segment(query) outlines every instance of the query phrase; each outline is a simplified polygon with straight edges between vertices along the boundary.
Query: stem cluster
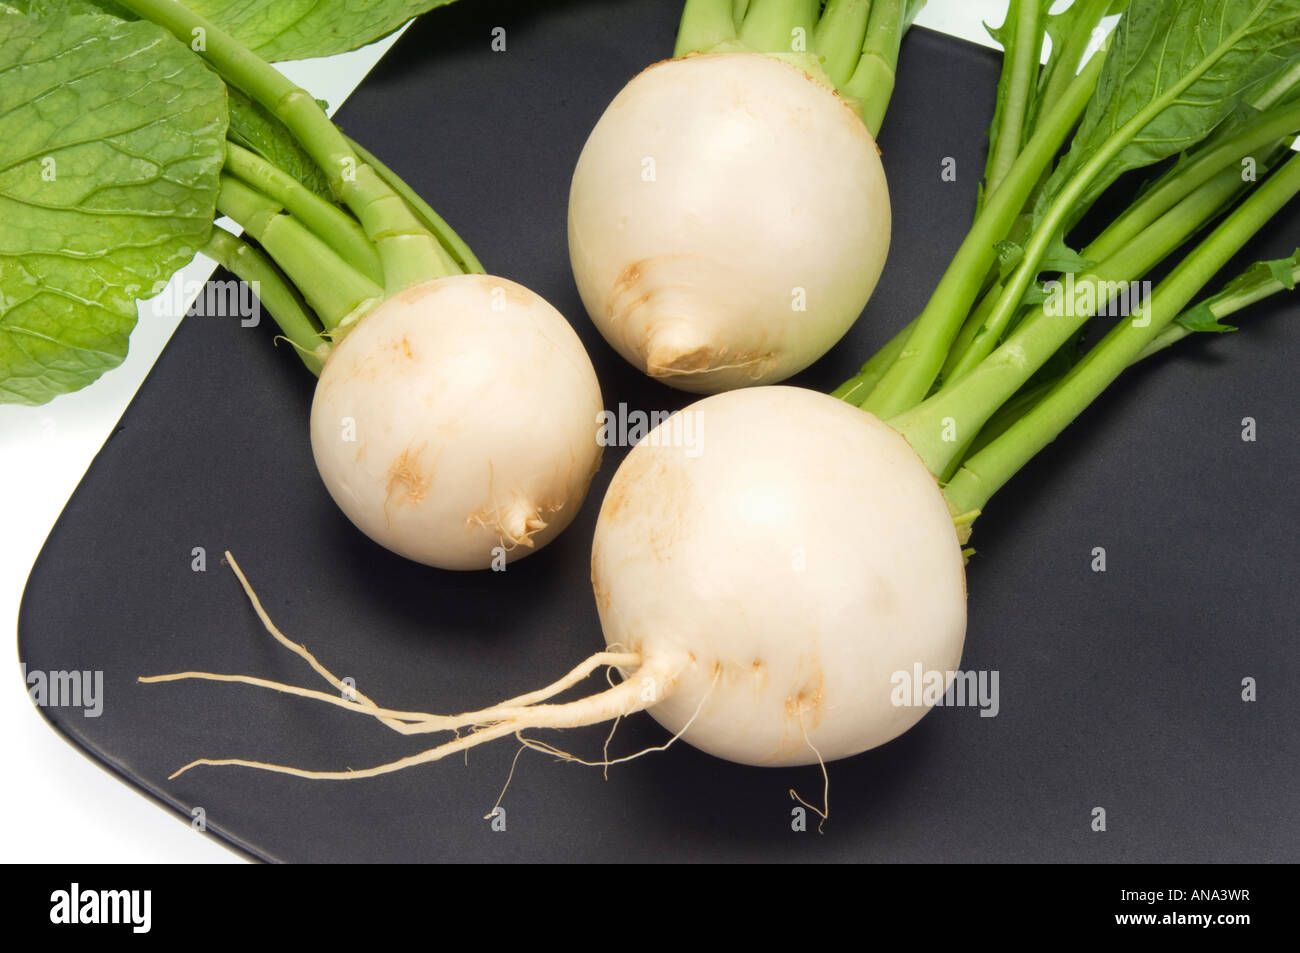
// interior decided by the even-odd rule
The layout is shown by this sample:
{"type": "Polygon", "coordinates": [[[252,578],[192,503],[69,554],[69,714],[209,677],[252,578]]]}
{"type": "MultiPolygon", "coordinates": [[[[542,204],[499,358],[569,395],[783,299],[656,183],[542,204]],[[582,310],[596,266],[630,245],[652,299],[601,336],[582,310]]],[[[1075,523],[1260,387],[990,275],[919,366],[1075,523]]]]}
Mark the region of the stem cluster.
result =
{"type": "Polygon", "coordinates": [[[121,7],[168,30],[196,51],[227,83],[252,99],[310,156],[329,182],[330,197],[321,196],[271,160],[230,141],[217,210],[235,221],[262,251],[218,228],[204,252],[244,281],[255,283],[287,339],[292,342],[308,368],[317,374],[335,339],[386,299],[412,286],[439,277],[484,270],[467,246],[437,214],[390,170],[340,131],[312,97],[225,32],[174,0],[120,0],[121,7]]]}
{"type": "MultiPolygon", "coordinates": [[[[882,418],[902,432],[941,483],[954,513],[973,514],[1128,366],[1197,330],[1230,331],[1216,320],[1260,298],[1294,287],[1295,259],[1268,263],[1272,270],[1256,280],[1237,279],[1224,293],[1188,311],[1199,294],[1263,226],[1300,193],[1300,156],[1288,152],[1300,130],[1300,66],[1294,61],[1268,75],[1247,53],[1268,25],[1267,4],[1246,13],[1179,73],[1169,65],[1145,81],[1132,70],[1132,50],[1101,48],[1083,63],[1088,38],[1117,3],[1079,0],[1064,13],[1048,15],[1039,0],[1011,0],[1006,21],[993,35],[1007,47],[983,188],[972,228],[921,314],[833,393],[882,418]],[[1076,253],[1066,243],[1095,202],[1125,171],[1169,157],[1160,174],[1076,253]],[[1146,157],[1138,155],[1158,130],[1167,133],[1190,100],[1207,110],[1203,117],[1180,118],[1188,147],[1146,157]],[[1102,315],[1119,316],[1107,335],[1085,352],[1081,348],[1087,326],[1102,315]],[[1143,297],[1144,278],[1168,270],[1151,295],[1143,297]],[[1043,67],[1038,58],[1048,32],[1056,49],[1043,67]],[[1122,96],[1133,108],[1113,106],[1122,96]],[[1061,157],[1073,133],[1072,151],[1061,157]]],[[[1178,30],[1178,3],[1134,0],[1125,16],[1142,18],[1128,33],[1135,36],[1156,18],[1178,30]]]]}
{"type": "Polygon", "coordinates": [[[821,73],[859,114],[874,137],[878,135],[893,91],[901,41],[925,0],[797,0],[686,0],[674,54],[679,57],[696,52],[741,50],[801,60],[804,66],[821,73]]]}

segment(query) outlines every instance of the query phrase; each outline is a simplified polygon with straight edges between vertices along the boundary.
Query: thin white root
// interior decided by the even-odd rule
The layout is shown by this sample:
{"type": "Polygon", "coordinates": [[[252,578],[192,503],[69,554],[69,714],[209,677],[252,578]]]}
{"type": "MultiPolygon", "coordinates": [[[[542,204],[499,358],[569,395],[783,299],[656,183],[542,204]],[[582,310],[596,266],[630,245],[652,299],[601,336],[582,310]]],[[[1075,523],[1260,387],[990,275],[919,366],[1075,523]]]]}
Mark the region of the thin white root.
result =
{"type": "MultiPolygon", "coordinates": [[[[251,605],[266,629],[278,642],[302,658],[333,687],[341,693],[341,697],[354,699],[362,704],[377,708],[371,700],[352,685],[348,685],[322,665],[304,645],[294,642],[284,635],[272,621],[254,590],[231,553],[228,549],[224,556],[241,585],[251,605]]],[[[401,730],[397,721],[392,718],[376,714],[380,721],[395,730],[401,730]]]]}
{"type": "MultiPolygon", "coordinates": [[[[357,694],[357,701],[351,701],[341,696],[251,676],[193,671],[137,678],[139,682],[149,684],[186,680],[203,680],[246,684],[323,702],[370,717],[375,717],[400,734],[411,735],[457,730],[467,727],[494,724],[525,713],[531,705],[511,700],[489,708],[450,716],[377,707],[374,702],[357,694]]],[[[632,667],[640,664],[641,656],[634,654],[597,653],[585,661],[564,678],[543,689],[520,698],[547,698],[576,684],[601,665],[632,667]]]]}
{"type": "MultiPolygon", "coordinates": [[[[370,716],[393,720],[423,722],[438,717],[422,713],[379,708],[368,701],[366,703],[349,701],[341,696],[251,676],[200,672],[182,672],[155,676],[141,676],[136,680],[141,683],[152,684],[186,680],[203,680],[247,684],[301,697],[310,698],[370,716]]],[[[395,727],[400,730],[410,726],[398,723],[395,727]]]]}
{"type": "Polygon", "coordinates": [[[823,805],[820,809],[804,800],[793,788],[789,790],[790,797],[819,816],[818,833],[823,834],[824,823],[829,817],[829,776],[824,760],[819,751],[809,740],[803,721],[803,713],[800,709],[799,716],[800,726],[805,742],[816,756],[822,772],[824,781],[823,798],[823,805]]]}
{"type": "Polygon", "coordinates": [[[603,779],[608,782],[609,752],[609,747],[621,721],[621,717],[615,718],[607,735],[602,750],[602,755],[604,759],[603,772],[603,779]]]}
{"type": "MultiPolygon", "coordinates": [[[[485,821],[491,819],[496,813],[501,804],[514,776],[520,756],[526,749],[526,745],[521,744],[512,760],[510,771],[498,797],[493,807],[484,817],[485,821]]],[[[518,732],[516,736],[518,739],[518,732]]]]}
{"type": "Polygon", "coordinates": [[[608,758],[608,738],[603,761],[587,761],[547,743],[527,738],[521,735],[517,736],[521,742],[534,750],[554,756],[563,761],[571,762],[591,767],[603,767],[606,771],[606,780],[608,767],[637,759],[647,754],[666,750],[684,735],[699,715],[717,683],[721,670],[717,669],[709,689],[701,699],[691,717],[676,734],[663,744],[643,749],[633,754],[612,760],[608,758]]]}
{"type": "Polygon", "coordinates": [[[497,723],[416,754],[368,769],[339,771],[316,771],[242,759],[199,759],[183,767],[171,775],[172,779],[200,765],[242,766],[314,780],[356,780],[374,777],[437,761],[457,752],[530,728],[573,728],[602,722],[649,707],[648,699],[661,700],[681,666],[664,661],[648,662],[626,681],[609,690],[575,701],[561,704],[539,705],[517,710],[518,714],[497,723]]]}
{"type": "Polygon", "coordinates": [[[247,684],[324,702],[374,718],[401,735],[412,735],[445,731],[456,732],[465,727],[495,724],[520,715],[522,709],[552,697],[577,684],[600,667],[638,668],[642,660],[638,653],[605,651],[592,655],[560,679],[541,689],[510,699],[488,708],[450,716],[384,708],[327,669],[305,646],[290,639],[275,625],[231,552],[225,551],[225,558],[239,581],[250,603],[267,631],[278,642],[303,659],[334,688],[339,691],[337,695],[250,676],[188,671],[164,675],[139,677],[138,681],[149,684],[193,679],[247,684]]]}
{"type": "MultiPolygon", "coordinates": [[[[609,760],[609,747],[621,721],[621,718],[616,718],[613,722],[604,744],[602,751],[603,758],[607,761],[609,760]]],[[[615,683],[613,677],[613,668],[607,668],[605,674],[608,683],[612,688],[615,683]]],[[[606,764],[602,769],[603,780],[608,781],[608,765],[606,764]]]]}
{"type": "MultiPolygon", "coordinates": [[[[497,722],[500,710],[526,706],[550,698],[583,680],[600,666],[631,668],[639,666],[642,659],[638,653],[617,653],[606,651],[589,657],[560,679],[541,689],[499,703],[491,708],[449,716],[410,712],[412,718],[404,718],[402,714],[392,714],[380,719],[402,734],[423,733],[455,729],[474,724],[497,722]],[[420,722],[420,727],[414,730],[410,727],[389,723],[389,719],[420,722]]],[[[230,551],[226,551],[225,556],[265,628],[280,643],[304,659],[336,689],[352,695],[362,704],[356,708],[370,707],[378,717],[385,711],[356,689],[346,684],[326,668],[304,646],[289,639],[274,624],[230,551]]]]}

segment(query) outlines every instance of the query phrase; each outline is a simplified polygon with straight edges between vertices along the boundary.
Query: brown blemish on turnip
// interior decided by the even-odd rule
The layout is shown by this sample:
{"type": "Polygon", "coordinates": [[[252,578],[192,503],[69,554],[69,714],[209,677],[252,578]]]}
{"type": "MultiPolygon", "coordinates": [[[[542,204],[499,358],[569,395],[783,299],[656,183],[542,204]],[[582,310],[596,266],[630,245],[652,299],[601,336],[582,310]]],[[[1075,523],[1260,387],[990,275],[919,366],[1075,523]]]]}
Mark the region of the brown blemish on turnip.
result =
{"type": "Polygon", "coordinates": [[[786,697],[784,707],[786,718],[801,726],[802,730],[798,736],[802,743],[803,734],[815,730],[820,724],[825,714],[824,681],[824,673],[819,664],[813,664],[811,675],[796,692],[786,697]]]}
{"type": "Polygon", "coordinates": [[[431,475],[423,473],[418,466],[419,458],[428,444],[424,443],[414,451],[408,446],[389,468],[385,505],[386,513],[390,505],[412,505],[420,503],[425,497],[432,483],[431,475]]]}

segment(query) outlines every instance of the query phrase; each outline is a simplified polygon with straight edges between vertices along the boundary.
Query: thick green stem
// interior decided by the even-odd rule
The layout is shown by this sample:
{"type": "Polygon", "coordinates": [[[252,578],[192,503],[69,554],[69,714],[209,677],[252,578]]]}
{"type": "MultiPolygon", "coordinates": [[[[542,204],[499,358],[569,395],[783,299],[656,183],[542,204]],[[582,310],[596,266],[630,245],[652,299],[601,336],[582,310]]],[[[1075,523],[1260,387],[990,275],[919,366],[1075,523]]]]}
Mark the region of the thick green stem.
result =
{"type": "Polygon", "coordinates": [[[224,79],[262,105],[291,132],[326,175],[332,190],[354,213],[377,249],[384,268],[386,292],[390,295],[428,279],[445,276],[445,256],[435,238],[423,228],[402,199],[378,177],[374,170],[362,162],[313,97],[218,27],[173,0],[118,0],[119,5],[173,33],[202,56],[224,79]]]}
{"type": "Polygon", "coordinates": [[[832,396],[859,406],[886,371],[888,367],[902,350],[915,324],[915,320],[896,334],[862,366],[859,373],[832,392],[832,396]]]}
{"type": "MultiPolygon", "coordinates": [[[[1186,167],[1172,171],[1081,251],[1081,257],[1089,261],[1101,261],[1117,255],[1129,244],[1139,239],[1150,225],[1205,183],[1216,176],[1225,189],[1237,172],[1235,167],[1251,152],[1265,147],[1268,151],[1256,157],[1256,173],[1262,175],[1286,153],[1286,142],[1278,139],[1279,131],[1300,122],[1300,113],[1295,113],[1289,118],[1269,114],[1259,117],[1263,121],[1244,125],[1237,135],[1208,151],[1195,156],[1186,167]]],[[[971,352],[971,343],[980,335],[1005,286],[998,282],[983,298],[962,327],[952,346],[941,373],[944,387],[978,364],[971,352]]],[[[1241,182],[1249,182],[1242,169],[1241,182]]]]}
{"type": "Polygon", "coordinates": [[[999,98],[996,127],[991,135],[992,145],[986,167],[984,196],[986,201],[995,191],[1009,172],[1024,143],[1028,119],[1037,85],[1043,34],[1042,19],[1044,8],[1040,0],[1011,0],[1005,23],[1003,70],[999,85],[999,98]]]}
{"type": "Polygon", "coordinates": [[[1031,378],[1034,373],[1117,293],[1134,302],[1130,286],[1200,229],[1243,185],[1233,170],[1226,170],[1152,225],[1141,238],[1080,276],[1066,276],[1075,292],[1049,297],[989,356],[919,405],[888,421],[906,437],[934,474],[943,475],[969,438],[981,430],[993,414],[1031,378]]]}
{"type": "Polygon", "coordinates": [[[988,444],[1028,412],[1059,381],[1061,374],[1054,378],[1032,385],[1028,385],[1001,407],[977,433],[968,436],[963,443],[962,447],[942,475],[938,477],[940,484],[945,485],[957,471],[965,458],[988,444]]]}
{"type": "Polygon", "coordinates": [[[1005,237],[1037,183],[1077,123],[1094,90],[1104,57],[1097,55],[1071,85],[1058,110],[1033,134],[995,195],[990,197],[944,274],[903,349],[862,407],[879,417],[889,418],[919,403],[929,391],[945,361],[950,345],[971,309],[996,258],[995,243],[1005,237]]]}
{"type": "MultiPolygon", "coordinates": [[[[1038,384],[1024,388],[996,412],[972,442],[970,448],[962,452],[941,480],[946,484],[966,457],[977,453],[1004,433],[1047,395],[1065,376],[1064,372],[1038,384]]],[[[1216,321],[1220,321],[1247,307],[1284,291],[1293,291],[1300,280],[1300,264],[1292,268],[1290,283],[1286,284],[1276,280],[1262,281],[1239,293],[1226,293],[1204,303],[1216,321]]],[[[1165,326],[1135,358],[1133,364],[1137,364],[1193,334],[1201,333],[1179,323],[1189,313],[1185,310],[1177,319],[1165,326]]]]}
{"type": "Polygon", "coordinates": [[[1137,358],[1219,270],[1274,216],[1300,192],[1300,155],[1295,156],[1255,190],[1228,218],[1168,275],[1151,300],[1143,322],[1127,320],[1120,323],[1070,371],[1051,393],[999,438],[968,459],[946,487],[945,494],[957,511],[982,510],[990,497],[1072,421],[1137,358]]]}
{"type": "Polygon", "coordinates": [[[1039,93],[1031,107],[1029,123],[1031,131],[1038,116],[1050,114],[1060,100],[1081,64],[1094,32],[1114,4],[1114,0],[1074,0],[1075,4],[1082,7],[1072,24],[1073,29],[1058,52],[1054,50],[1047,68],[1040,78],[1039,93]]]}
{"type": "Polygon", "coordinates": [[[995,306],[1003,288],[1001,282],[995,282],[988,291],[982,296],[974,309],[963,324],[954,340],[947,358],[941,371],[938,383],[942,386],[950,385],[957,375],[957,369],[972,343],[981,334],[985,322],[995,306]]]}
{"type": "Polygon", "coordinates": [[[221,228],[214,228],[210,239],[202,252],[252,288],[260,301],[268,308],[284,336],[292,345],[305,366],[318,377],[331,347],[321,336],[315,322],[297,293],[270,261],[245,242],[221,228]]]}
{"type": "Polygon", "coordinates": [[[383,271],[379,256],[359,223],[337,206],[323,199],[296,179],[254,153],[234,143],[227,143],[226,171],[281,205],[305,226],[312,231],[357,270],[376,283],[383,283],[383,271]]]}
{"type": "Polygon", "coordinates": [[[270,199],[229,175],[224,173],[217,204],[218,212],[233,219],[266,250],[297,287],[329,330],[350,325],[384,300],[384,289],[357,271],[316,235],[270,199]]]}
{"type": "Polygon", "coordinates": [[[814,49],[822,59],[825,72],[837,88],[843,88],[849,81],[860,60],[863,50],[869,16],[872,5],[871,0],[829,0],[817,23],[814,33],[814,49]]]}
{"type": "Polygon", "coordinates": [[[958,369],[958,374],[970,369],[992,351],[1016,313],[1025,294],[1038,273],[1040,264],[1048,249],[1063,231],[1071,214],[1077,214],[1078,204],[1112,160],[1145,128],[1216,64],[1240,39],[1246,28],[1242,27],[1233,33],[1191,70],[1153,99],[1106,139],[1062,187],[1040,217],[1032,235],[1025,245],[1023,257],[1015,272],[1005,284],[1004,292],[985,323],[985,332],[973,340],[958,369]]]}
{"type": "Polygon", "coordinates": [[[842,94],[857,105],[858,110],[873,137],[878,137],[895,85],[901,40],[911,23],[911,18],[919,7],[904,0],[874,0],[871,6],[861,56],[853,74],[841,89],[842,94]]]}
{"type": "Polygon", "coordinates": [[[438,240],[449,257],[441,267],[447,274],[466,273],[486,274],[485,269],[470,248],[440,215],[417,193],[389,168],[353,139],[347,138],[349,143],[363,161],[374,169],[381,179],[406,201],[412,211],[438,240]]]}
{"type": "Polygon", "coordinates": [[[732,0],[686,0],[679,27],[673,54],[674,58],[685,56],[690,53],[708,50],[726,41],[736,39],[737,33],[732,0]]]}
{"type": "Polygon", "coordinates": [[[751,49],[765,53],[786,54],[794,52],[808,52],[812,42],[819,0],[751,0],[739,31],[739,40],[751,49]]]}

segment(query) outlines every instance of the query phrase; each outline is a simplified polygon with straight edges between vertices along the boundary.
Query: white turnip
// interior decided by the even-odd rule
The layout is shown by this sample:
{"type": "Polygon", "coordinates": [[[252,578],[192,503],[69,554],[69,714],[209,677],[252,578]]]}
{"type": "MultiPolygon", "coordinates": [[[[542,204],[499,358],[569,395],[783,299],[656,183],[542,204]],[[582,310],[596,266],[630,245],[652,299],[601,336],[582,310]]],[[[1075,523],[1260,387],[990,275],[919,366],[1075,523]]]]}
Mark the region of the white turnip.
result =
{"type": "Polygon", "coordinates": [[[190,218],[221,214],[243,229],[244,239],[217,227],[202,250],[256,289],[305,365],[319,377],[311,418],[311,440],[317,467],[332,498],[369,537],[407,558],[447,569],[499,568],[553,539],[575,517],[600,458],[595,422],[602,403],[594,371],[578,338],[563,317],[537,295],[504,278],[489,277],[469,247],[407,183],[332,123],[319,102],[221,28],[175,0],[122,0],[134,15],[172,33],[212,71],[193,63],[194,76],[209,80],[214,72],[229,85],[209,90],[214,164],[205,192],[175,200],[190,218]]]}
{"type": "Polygon", "coordinates": [[[586,310],[609,343],[639,369],[675,387],[698,394],[779,381],[808,366],[837,342],[862,312],[881,275],[890,241],[890,202],[876,142],[860,118],[833,88],[781,59],[750,53],[716,53],[663,62],[643,71],[618,94],[594,128],[578,160],[571,187],[568,226],[572,267],[586,310]]]}
{"type": "Polygon", "coordinates": [[[955,671],[961,656],[966,617],[963,559],[952,519],[934,478],[899,434],[874,417],[823,394],[790,387],[768,387],[712,396],[684,411],[702,416],[704,441],[697,455],[675,446],[637,445],[624,461],[605,496],[593,543],[592,580],[605,639],[648,660],[675,659],[673,685],[648,712],[675,735],[695,716],[683,740],[727,760],[756,765],[800,764],[842,758],[882,744],[910,728],[929,708],[894,705],[890,679],[898,671],[955,671]]]}
{"type": "Polygon", "coordinates": [[[594,370],[576,334],[561,315],[538,295],[511,281],[482,275],[460,275],[427,282],[393,296],[368,315],[333,349],[317,385],[311,416],[312,447],[321,477],[338,506],[367,536],[407,558],[445,569],[480,569],[527,554],[554,538],[574,518],[602,456],[594,425],[603,404],[594,370]]]}

